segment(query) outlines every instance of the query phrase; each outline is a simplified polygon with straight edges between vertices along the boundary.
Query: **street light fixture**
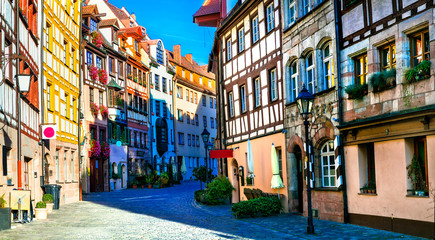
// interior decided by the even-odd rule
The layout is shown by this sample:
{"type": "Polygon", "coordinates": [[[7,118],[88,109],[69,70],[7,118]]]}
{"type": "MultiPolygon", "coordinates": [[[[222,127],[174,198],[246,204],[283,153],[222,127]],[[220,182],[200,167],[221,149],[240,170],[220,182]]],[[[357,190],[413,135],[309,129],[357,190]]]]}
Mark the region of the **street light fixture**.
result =
{"type": "Polygon", "coordinates": [[[207,153],[209,140],[210,134],[207,130],[205,127],[201,135],[201,136],[203,139],[203,141],[205,149],[205,158],[206,174],[206,185],[208,182],[208,164],[207,153]]]}
{"type": "Polygon", "coordinates": [[[308,212],[308,218],[307,233],[314,234],[314,229],[312,212],[311,197],[311,167],[310,152],[308,135],[308,129],[309,123],[308,119],[310,114],[312,113],[312,109],[314,101],[314,97],[306,88],[304,83],[301,91],[296,99],[299,112],[302,116],[304,120],[305,130],[306,153],[307,165],[307,190],[308,212]]]}

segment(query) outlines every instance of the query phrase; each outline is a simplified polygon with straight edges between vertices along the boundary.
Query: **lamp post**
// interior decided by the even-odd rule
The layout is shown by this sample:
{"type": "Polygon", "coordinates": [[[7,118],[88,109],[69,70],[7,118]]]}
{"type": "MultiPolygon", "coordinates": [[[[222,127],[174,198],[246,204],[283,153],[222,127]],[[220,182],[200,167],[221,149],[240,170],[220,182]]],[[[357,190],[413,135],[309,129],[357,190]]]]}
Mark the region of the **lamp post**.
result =
{"type": "Polygon", "coordinates": [[[312,212],[311,197],[311,165],[310,154],[309,141],[308,136],[309,138],[308,129],[309,123],[308,119],[310,114],[312,113],[312,109],[314,100],[314,96],[307,90],[304,83],[301,91],[296,99],[299,112],[302,116],[304,120],[305,130],[306,153],[307,163],[307,190],[308,212],[308,218],[307,233],[314,234],[314,229],[312,212]]]}
{"type": "Polygon", "coordinates": [[[201,135],[203,139],[205,150],[205,156],[204,160],[205,158],[206,174],[206,183],[205,181],[206,185],[208,181],[208,166],[207,151],[208,145],[210,134],[207,130],[205,127],[201,135]]]}
{"type": "MultiPolygon", "coordinates": [[[[29,92],[30,86],[31,75],[27,74],[18,74],[15,76],[16,80],[16,90],[18,95],[17,100],[16,106],[17,110],[17,176],[18,174],[17,181],[18,189],[20,190],[22,189],[21,176],[21,156],[22,158],[21,149],[21,103],[22,93],[26,93],[29,92]]],[[[15,54],[6,55],[0,59],[1,65],[2,66],[1,71],[2,78],[0,82],[0,87],[4,83],[6,75],[5,69],[9,62],[14,60],[18,60],[27,61],[27,57],[23,55],[15,54]]]]}

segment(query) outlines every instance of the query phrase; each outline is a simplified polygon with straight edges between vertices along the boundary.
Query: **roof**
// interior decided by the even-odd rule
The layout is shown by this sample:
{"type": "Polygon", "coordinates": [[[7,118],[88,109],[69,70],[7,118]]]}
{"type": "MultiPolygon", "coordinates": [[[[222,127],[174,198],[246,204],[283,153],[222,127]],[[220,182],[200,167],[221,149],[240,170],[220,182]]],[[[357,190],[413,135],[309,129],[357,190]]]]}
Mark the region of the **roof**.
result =
{"type": "Polygon", "coordinates": [[[111,5],[108,1],[104,1],[106,4],[114,14],[124,26],[125,27],[129,27],[130,25],[130,19],[121,9],[117,7],[112,4],[111,5]]]}
{"type": "Polygon", "coordinates": [[[193,16],[193,17],[197,17],[206,15],[215,14],[217,13],[220,14],[220,0],[205,0],[205,1],[201,7],[193,16]]]}
{"type": "Polygon", "coordinates": [[[87,14],[91,15],[97,13],[98,13],[97,5],[86,5],[88,6],[83,6],[82,10],[82,14],[85,15],[89,15],[87,14]]]}
{"type": "Polygon", "coordinates": [[[118,34],[122,35],[125,34],[134,34],[142,38],[143,36],[142,28],[139,26],[135,26],[137,27],[131,27],[123,28],[118,31],[118,34]]]}
{"type": "Polygon", "coordinates": [[[174,59],[174,55],[172,51],[166,50],[168,54],[168,60],[173,63],[182,67],[188,70],[211,79],[215,79],[215,75],[213,73],[207,72],[207,65],[201,66],[199,66],[192,58],[192,64],[186,57],[182,56],[181,57],[181,63],[179,63],[174,59]]]}
{"type": "Polygon", "coordinates": [[[106,19],[99,22],[99,27],[115,26],[119,28],[119,26],[116,19],[114,18],[112,19],[106,19]]]}
{"type": "Polygon", "coordinates": [[[123,90],[123,88],[118,84],[117,83],[114,79],[115,78],[111,78],[111,80],[107,85],[107,87],[111,87],[119,90],[123,90]]]}

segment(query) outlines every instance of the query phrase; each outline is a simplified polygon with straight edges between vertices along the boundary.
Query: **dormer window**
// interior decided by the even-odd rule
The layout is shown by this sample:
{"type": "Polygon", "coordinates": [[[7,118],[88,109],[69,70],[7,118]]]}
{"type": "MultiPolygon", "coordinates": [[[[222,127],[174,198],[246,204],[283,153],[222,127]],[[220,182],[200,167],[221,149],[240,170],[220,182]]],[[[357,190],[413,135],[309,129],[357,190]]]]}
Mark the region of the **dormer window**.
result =
{"type": "Polygon", "coordinates": [[[163,49],[161,41],[159,41],[157,45],[157,61],[158,63],[163,65],[164,63],[163,53],[163,49]]]}
{"type": "Polygon", "coordinates": [[[134,22],[130,21],[130,27],[133,27],[133,23],[134,22]]]}
{"type": "Polygon", "coordinates": [[[135,41],[135,45],[134,45],[135,47],[135,51],[138,52],[139,52],[138,43],[136,39],[135,41]]]}
{"type": "Polygon", "coordinates": [[[93,32],[93,31],[97,31],[97,23],[94,19],[90,18],[90,24],[89,28],[90,26],[90,31],[93,32]]]}

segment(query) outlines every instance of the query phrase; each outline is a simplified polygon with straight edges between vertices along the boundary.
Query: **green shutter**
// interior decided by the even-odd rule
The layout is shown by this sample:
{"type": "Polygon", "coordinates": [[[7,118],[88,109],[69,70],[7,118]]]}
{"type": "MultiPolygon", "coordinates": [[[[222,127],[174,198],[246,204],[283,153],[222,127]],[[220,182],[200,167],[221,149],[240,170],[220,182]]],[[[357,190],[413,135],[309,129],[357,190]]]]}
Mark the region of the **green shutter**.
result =
{"type": "Polygon", "coordinates": [[[125,130],[124,134],[125,132],[125,138],[126,142],[124,142],[128,145],[130,142],[130,131],[128,127],[126,127],[125,130]]]}
{"type": "Polygon", "coordinates": [[[122,169],[122,165],[120,162],[118,165],[118,174],[120,177],[122,181],[123,179],[122,169]]]}
{"type": "Polygon", "coordinates": [[[110,171],[109,172],[109,179],[111,179],[112,178],[113,168],[111,163],[110,162],[109,160],[110,171]]]}
{"type": "Polygon", "coordinates": [[[119,140],[121,136],[121,129],[120,125],[116,125],[117,134],[116,139],[117,140],[119,140]]]}
{"type": "Polygon", "coordinates": [[[112,140],[112,123],[109,122],[108,125],[108,143],[112,143],[111,138],[112,140]]]}

